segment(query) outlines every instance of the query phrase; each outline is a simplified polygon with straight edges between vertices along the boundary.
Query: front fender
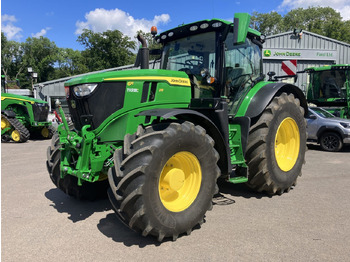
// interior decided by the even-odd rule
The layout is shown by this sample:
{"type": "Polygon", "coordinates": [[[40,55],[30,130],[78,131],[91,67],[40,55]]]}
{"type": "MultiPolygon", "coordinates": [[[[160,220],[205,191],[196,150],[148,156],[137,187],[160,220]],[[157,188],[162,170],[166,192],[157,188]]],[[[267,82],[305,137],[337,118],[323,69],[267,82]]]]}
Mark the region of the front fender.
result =
{"type": "MultiPolygon", "coordinates": [[[[207,116],[195,110],[185,109],[156,109],[152,110],[147,110],[140,113],[136,116],[151,116],[160,117],[164,119],[168,119],[174,117],[180,120],[189,121],[206,129],[207,134],[212,137],[215,142],[215,148],[218,152],[220,156],[218,163],[221,170],[222,174],[227,174],[232,168],[229,160],[230,156],[227,142],[228,138],[228,130],[224,130],[220,130],[214,122],[207,116]]],[[[227,116],[227,108],[223,109],[225,110],[227,116]]],[[[226,125],[226,129],[228,128],[228,122],[226,125]]],[[[226,117],[226,122],[228,119],[226,117]]]]}

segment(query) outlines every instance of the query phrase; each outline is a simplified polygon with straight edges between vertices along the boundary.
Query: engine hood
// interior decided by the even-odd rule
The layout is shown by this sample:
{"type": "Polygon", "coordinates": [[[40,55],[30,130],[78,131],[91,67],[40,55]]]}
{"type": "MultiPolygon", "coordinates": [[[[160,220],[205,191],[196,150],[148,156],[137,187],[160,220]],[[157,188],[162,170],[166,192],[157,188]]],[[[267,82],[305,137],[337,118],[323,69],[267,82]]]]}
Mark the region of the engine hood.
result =
{"type": "Polygon", "coordinates": [[[65,86],[71,86],[80,84],[91,83],[96,83],[112,81],[121,81],[144,80],[148,80],[165,81],[172,85],[190,86],[190,81],[188,76],[185,72],[179,71],[174,71],[158,69],[140,69],[136,70],[114,71],[93,74],[77,77],[65,82],[65,86]]]}

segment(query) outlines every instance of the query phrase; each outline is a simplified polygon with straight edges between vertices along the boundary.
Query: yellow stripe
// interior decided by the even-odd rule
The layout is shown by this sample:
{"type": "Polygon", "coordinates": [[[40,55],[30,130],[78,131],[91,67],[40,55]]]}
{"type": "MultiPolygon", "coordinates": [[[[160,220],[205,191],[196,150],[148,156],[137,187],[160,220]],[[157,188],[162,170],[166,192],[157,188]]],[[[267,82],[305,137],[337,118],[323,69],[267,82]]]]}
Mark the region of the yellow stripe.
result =
{"type": "Polygon", "coordinates": [[[168,77],[150,76],[139,76],[137,77],[129,77],[111,78],[107,78],[103,80],[107,81],[111,81],[113,80],[122,81],[126,81],[145,80],[153,80],[166,81],[171,85],[187,86],[191,86],[190,81],[189,79],[180,77],[168,77]]]}
{"type": "Polygon", "coordinates": [[[23,101],[28,102],[32,104],[36,103],[32,101],[19,98],[5,97],[1,97],[1,100],[10,99],[23,101]]]}

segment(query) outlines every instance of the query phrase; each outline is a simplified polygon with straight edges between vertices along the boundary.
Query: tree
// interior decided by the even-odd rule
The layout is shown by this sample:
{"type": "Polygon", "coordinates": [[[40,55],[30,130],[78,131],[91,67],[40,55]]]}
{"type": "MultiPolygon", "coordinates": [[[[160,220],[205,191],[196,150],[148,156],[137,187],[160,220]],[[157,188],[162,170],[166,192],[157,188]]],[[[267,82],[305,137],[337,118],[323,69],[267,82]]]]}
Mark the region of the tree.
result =
{"type": "Polygon", "coordinates": [[[251,27],[266,35],[272,35],[277,34],[283,31],[283,17],[279,14],[277,12],[263,13],[254,12],[251,19],[251,27]]]}
{"type": "Polygon", "coordinates": [[[88,68],[87,67],[84,63],[84,59],[80,51],[71,49],[69,48],[60,48],[58,54],[58,59],[57,63],[58,67],[55,68],[55,77],[53,78],[61,78],[74,75],[81,74],[88,72],[88,68]]]}
{"type": "Polygon", "coordinates": [[[58,56],[58,51],[59,49],[54,42],[45,37],[36,38],[32,37],[26,39],[26,43],[25,41],[22,45],[23,51],[23,64],[27,67],[32,67],[34,72],[38,73],[37,82],[43,82],[48,81],[53,79],[55,71],[55,64],[57,60],[58,56]]]}
{"type": "Polygon", "coordinates": [[[338,40],[350,43],[350,32],[349,28],[350,20],[346,21],[343,21],[340,13],[329,7],[310,7],[305,9],[301,8],[294,9],[290,11],[283,17],[276,12],[264,13],[253,12],[251,26],[266,35],[276,34],[288,31],[291,31],[296,28],[305,30],[338,40]]]}
{"type": "MultiPolygon", "coordinates": [[[[1,34],[1,68],[2,74],[6,75],[5,76],[5,80],[9,83],[11,82],[9,81],[15,82],[19,77],[20,73],[24,70],[23,61],[23,51],[21,47],[21,44],[15,41],[8,41],[6,37],[2,31],[1,34]]],[[[9,86],[14,86],[17,84],[13,84],[9,86]]]]}
{"type": "Polygon", "coordinates": [[[342,19],[339,12],[336,11],[330,7],[310,7],[306,9],[300,8],[294,9],[287,13],[284,19],[285,30],[292,30],[295,28],[300,28],[319,34],[325,34],[325,28],[330,24],[336,21],[341,22],[342,19]]]}
{"type": "Polygon", "coordinates": [[[84,29],[83,33],[78,37],[77,41],[85,47],[85,49],[82,53],[85,63],[89,71],[93,71],[100,70],[108,68],[117,67],[133,63],[134,55],[131,51],[135,49],[135,42],[131,40],[129,36],[125,36],[118,30],[109,30],[105,32],[101,33],[96,33],[90,30],[84,29]]]}

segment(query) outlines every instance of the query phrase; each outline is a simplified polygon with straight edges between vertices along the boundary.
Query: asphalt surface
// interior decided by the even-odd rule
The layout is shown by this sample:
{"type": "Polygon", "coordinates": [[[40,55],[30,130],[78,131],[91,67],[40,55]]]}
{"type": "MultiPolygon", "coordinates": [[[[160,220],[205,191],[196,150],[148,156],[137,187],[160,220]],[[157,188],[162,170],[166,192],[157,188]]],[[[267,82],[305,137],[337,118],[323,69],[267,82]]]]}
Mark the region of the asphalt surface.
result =
{"type": "Polygon", "coordinates": [[[221,196],[215,198],[213,211],[207,212],[205,222],[200,229],[195,229],[190,236],[182,236],[178,240],[159,243],[152,238],[145,238],[127,228],[117,219],[108,200],[102,200],[95,202],[79,201],[67,196],[53,185],[46,170],[46,149],[51,141],[30,141],[23,144],[1,143],[1,220],[1,251],[2,261],[350,261],[350,148],[338,153],[331,153],[320,151],[319,147],[310,145],[306,155],[306,163],[303,169],[303,175],[298,180],[297,186],[286,195],[270,197],[250,191],[242,185],[224,184],[221,188],[221,196]]]}

